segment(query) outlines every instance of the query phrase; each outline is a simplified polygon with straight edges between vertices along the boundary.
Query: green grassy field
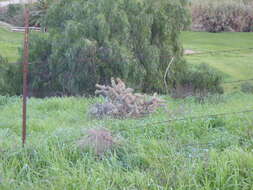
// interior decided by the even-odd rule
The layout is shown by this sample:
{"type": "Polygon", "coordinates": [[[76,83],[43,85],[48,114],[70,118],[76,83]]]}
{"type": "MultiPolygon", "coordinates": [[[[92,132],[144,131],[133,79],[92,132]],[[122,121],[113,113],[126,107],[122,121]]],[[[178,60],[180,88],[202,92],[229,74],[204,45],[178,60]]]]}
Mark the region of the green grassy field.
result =
{"type": "Polygon", "coordinates": [[[19,56],[19,54],[18,49],[22,46],[23,34],[21,33],[17,33],[11,32],[6,29],[0,27],[0,55],[6,57],[7,57],[9,62],[15,62],[18,60],[19,56]]]}
{"type": "MultiPolygon", "coordinates": [[[[191,63],[197,64],[202,63],[206,63],[217,69],[223,73],[225,81],[245,80],[253,78],[253,33],[217,33],[195,32],[184,32],[182,35],[182,39],[185,49],[190,49],[204,54],[198,54],[194,55],[186,56],[187,61],[191,63]],[[227,51],[229,52],[223,52],[221,51],[227,51]],[[214,53],[208,53],[212,51],[214,53]],[[231,52],[228,51],[232,50],[231,52]]],[[[223,87],[228,90],[236,90],[240,88],[240,85],[236,84],[230,84],[223,87]]]]}
{"type": "Polygon", "coordinates": [[[183,32],[182,35],[182,40],[185,49],[189,49],[202,52],[211,51],[228,50],[243,49],[241,50],[250,48],[253,49],[253,33],[242,33],[236,32],[238,33],[232,32],[217,33],[197,32],[183,32]]]}
{"type": "Polygon", "coordinates": [[[189,119],[167,123],[156,124],[152,123],[166,120],[172,118],[178,118],[244,110],[253,108],[253,95],[238,94],[224,95],[218,99],[213,97],[204,104],[198,104],[193,99],[181,100],[174,100],[166,98],[168,111],[161,109],[156,113],[146,118],[121,120],[111,119],[95,120],[88,117],[87,112],[90,106],[97,99],[70,98],[31,99],[28,104],[29,110],[27,147],[21,149],[21,98],[13,98],[0,97],[0,107],[1,111],[0,118],[0,190],[17,189],[21,190],[34,189],[50,189],[59,190],[66,189],[70,190],[87,189],[115,190],[120,189],[152,189],[157,190],[166,189],[186,189],[211,190],[215,189],[226,190],[236,190],[240,189],[251,190],[253,186],[253,125],[253,113],[236,114],[223,117],[214,117],[210,116],[202,119],[189,119]],[[121,142],[117,149],[107,154],[101,159],[90,153],[78,149],[75,142],[82,137],[86,128],[102,126],[110,130],[116,136],[120,136],[121,142]]]}

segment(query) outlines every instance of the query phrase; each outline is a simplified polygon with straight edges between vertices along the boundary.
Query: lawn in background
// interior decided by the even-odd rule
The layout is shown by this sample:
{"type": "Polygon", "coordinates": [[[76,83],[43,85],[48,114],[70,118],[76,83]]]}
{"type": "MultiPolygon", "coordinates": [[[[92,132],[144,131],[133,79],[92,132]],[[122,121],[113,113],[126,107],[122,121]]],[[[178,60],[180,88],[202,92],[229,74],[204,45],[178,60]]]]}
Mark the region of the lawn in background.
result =
{"type": "Polygon", "coordinates": [[[22,47],[23,35],[22,33],[10,32],[9,30],[0,27],[0,55],[7,58],[9,62],[15,62],[17,61],[19,57],[19,54],[18,49],[22,47]]]}
{"type": "Polygon", "coordinates": [[[206,52],[211,51],[228,50],[245,49],[249,49],[249,48],[253,49],[253,33],[228,32],[220,33],[197,32],[182,32],[182,41],[185,49],[189,49],[197,51],[206,52]]]}
{"type": "MultiPolygon", "coordinates": [[[[193,50],[205,54],[197,54],[193,55],[185,56],[188,62],[196,64],[202,63],[206,63],[222,72],[224,75],[225,81],[245,80],[253,78],[253,33],[218,33],[196,32],[182,32],[182,38],[183,44],[185,49],[193,50]],[[227,50],[232,52],[221,52],[227,50]],[[212,51],[214,53],[208,53],[212,51]]],[[[226,90],[235,90],[240,89],[240,83],[238,84],[231,84],[224,86],[226,90]]]]}

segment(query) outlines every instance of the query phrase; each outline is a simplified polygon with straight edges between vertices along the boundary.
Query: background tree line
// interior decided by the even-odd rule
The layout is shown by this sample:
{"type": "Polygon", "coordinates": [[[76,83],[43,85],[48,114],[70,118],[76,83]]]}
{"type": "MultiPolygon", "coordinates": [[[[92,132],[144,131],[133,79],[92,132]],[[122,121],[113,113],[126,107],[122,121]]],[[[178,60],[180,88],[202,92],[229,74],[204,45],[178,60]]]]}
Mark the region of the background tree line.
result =
{"type": "MultiPolygon", "coordinates": [[[[192,70],[183,58],[183,50],[180,38],[180,31],[190,25],[190,15],[186,0],[96,0],[59,0],[55,1],[51,0],[47,6],[42,6],[42,12],[37,10],[38,20],[41,26],[47,29],[47,33],[32,33],[30,41],[30,72],[29,79],[31,95],[38,97],[61,95],[90,95],[94,93],[96,83],[105,84],[109,84],[111,77],[120,77],[134,88],[147,93],[155,92],[164,93],[168,91],[165,88],[163,78],[167,67],[174,56],[174,60],[170,70],[170,75],[166,79],[171,92],[179,86],[188,86],[189,81],[194,81],[189,78],[198,75],[193,75],[192,70]]],[[[220,81],[220,77],[215,75],[210,68],[202,67],[203,71],[200,79],[209,77],[207,82],[200,85],[191,85],[194,91],[198,88],[208,88],[220,81]],[[212,74],[216,77],[205,76],[206,72],[212,74]]],[[[21,93],[21,87],[22,81],[20,74],[20,79],[15,82],[15,94],[21,93]]],[[[19,64],[16,68],[7,73],[11,79],[13,74],[18,78],[16,73],[21,73],[21,68],[19,64]]]]}

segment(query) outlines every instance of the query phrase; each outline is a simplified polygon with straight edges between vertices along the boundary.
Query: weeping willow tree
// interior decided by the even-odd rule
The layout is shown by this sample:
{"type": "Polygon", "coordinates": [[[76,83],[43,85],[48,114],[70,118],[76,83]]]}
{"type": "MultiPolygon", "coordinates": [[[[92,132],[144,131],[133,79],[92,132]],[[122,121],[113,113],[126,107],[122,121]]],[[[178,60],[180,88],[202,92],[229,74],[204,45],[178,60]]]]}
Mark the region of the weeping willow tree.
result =
{"type": "Polygon", "coordinates": [[[163,76],[167,66],[173,57],[175,58],[171,70],[170,76],[167,80],[168,84],[173,85],[179,75],[184,72],[185,66],[182,56],[182,48],[179,37],[181,31],[189,22],[189,16],[186,6],[186,0],[77,0],[58,0],[48,9],[46,14],[42,19],[44,27],[47,28],[47,33],[33,35],[31,38],[30,50],[31,58],[31,69],[30,80],[31,88],[35,96],[46,96],[59,94],[68,95],[85,95],[94,93],[95,83],[106,84],[110,84],[110,77],[120,77],[133,87],[146,92],[158,91],[159,92],[165,92],[163,81],[163,76]]]}

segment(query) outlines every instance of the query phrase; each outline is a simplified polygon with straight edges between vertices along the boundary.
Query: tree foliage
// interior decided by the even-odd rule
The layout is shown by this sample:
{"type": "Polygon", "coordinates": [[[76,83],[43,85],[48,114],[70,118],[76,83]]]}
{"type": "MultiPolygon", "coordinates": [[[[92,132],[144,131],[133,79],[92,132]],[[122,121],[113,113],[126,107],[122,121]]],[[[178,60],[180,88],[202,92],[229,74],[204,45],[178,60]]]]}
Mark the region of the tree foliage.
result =
{"type": "Polygon", "coordinates": [[[21,69],[22,71],[22,65],[20,64],[8,63],[7,59],[1,56],[0,57],[0,95],[17,95],[21,94],[22,90],[22,74],[21,69]]]}
{"type": "Polygon", "coordinates": [[[54,2],[48,10],[42,22],[44,26],[48,29],[48,33],[33,35],[31,39],[31,63],[32,61],[30,80],[34,94],[37,96],[44,96],[60,94],[67,95],[71,95],[90,94],[94,92],[96,82],[97,83],[110,85],[110,77],[120,77],[136,88],[146,92],[156,91],[161,92],[165,91],[163,84],[163,75],[172,57],[175,56],[175,62],[171,68],[172,74],[168,80],[169,84],[173,84],[177,74],[183,71],[185,66],[182,57],[182,49],[179,37],[180,31],[189,22],[187,9],[185,8],[186,0],[87,0],[60,0],[54,2]]]}

